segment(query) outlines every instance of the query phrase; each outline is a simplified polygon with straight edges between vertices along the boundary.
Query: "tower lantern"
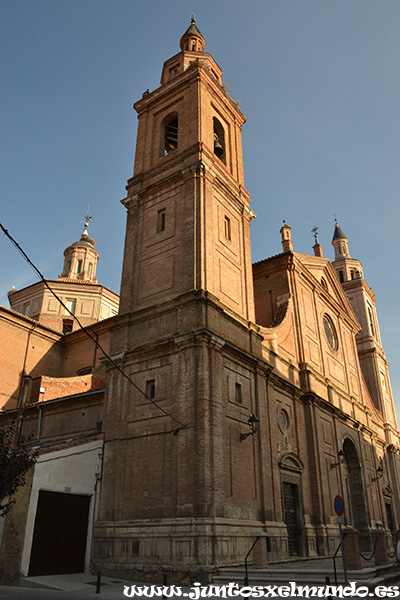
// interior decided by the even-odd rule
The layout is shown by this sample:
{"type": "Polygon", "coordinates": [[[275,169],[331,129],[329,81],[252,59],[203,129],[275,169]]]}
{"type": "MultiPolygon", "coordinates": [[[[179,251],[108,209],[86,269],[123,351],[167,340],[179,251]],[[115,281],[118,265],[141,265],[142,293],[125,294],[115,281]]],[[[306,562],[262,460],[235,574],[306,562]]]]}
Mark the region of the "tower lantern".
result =
{"type": "Polygon", "coordinates": [[[64,254],[64,263],[63,270],[58,279],[78,280],[96,284],[99,281],[95,275],[99,256],[94,247],[97,242],[88,235],[88,228],[91,218],[87,212],[85,219],[84,229],[79,240],[74,243],[65,249],[64,254]]]}

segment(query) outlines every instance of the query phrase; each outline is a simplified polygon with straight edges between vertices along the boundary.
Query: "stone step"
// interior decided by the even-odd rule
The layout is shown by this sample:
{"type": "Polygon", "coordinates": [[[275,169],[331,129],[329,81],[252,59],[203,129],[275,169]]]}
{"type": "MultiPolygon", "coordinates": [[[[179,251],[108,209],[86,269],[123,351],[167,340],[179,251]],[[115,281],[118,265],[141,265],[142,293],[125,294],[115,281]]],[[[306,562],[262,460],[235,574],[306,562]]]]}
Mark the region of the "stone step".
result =
{"type": "MultiPolygon", "coordinates": [[[[324,585],[328,575],[332,586],[335,581],[332,560],[322,562],[317,560],[314,564],[308,562],[296,561],[285,564],[280,563],[263,568],[249,566],[248,573],[249,585],[285,585],[289,580],[301,584],[313,584],[324,585]]],[[[377,585],[385,581],[400,580],[400,571],[394,567],[393,562],[385,565],[365,567],[355,570],[348,570],[348,581],[354,581],[361,584],[370,584],[377,585]]],[[[222,567],[218,569],[218,574],[213,577],[213,583],[217,585],[225,585],[233,581],[243,586],[245,575],[245,569],[243,565],[222,567]]],[[[337,581],[339,585],[344,582],[341,560],[337,567],[337,581]]]]}

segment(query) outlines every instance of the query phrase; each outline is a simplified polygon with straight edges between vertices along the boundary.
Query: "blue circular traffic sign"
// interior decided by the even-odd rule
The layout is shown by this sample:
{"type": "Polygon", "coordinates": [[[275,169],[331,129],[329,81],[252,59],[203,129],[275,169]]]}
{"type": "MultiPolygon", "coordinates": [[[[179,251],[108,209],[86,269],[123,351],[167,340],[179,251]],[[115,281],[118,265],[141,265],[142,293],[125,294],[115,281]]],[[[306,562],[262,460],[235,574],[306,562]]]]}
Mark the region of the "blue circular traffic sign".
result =
{"type": "Polygon", "coordinates": [[[336,495],[334,499],[334,509],[335,511],[338,516],[342,516],[344,512],[344,501],[342,497],[338,495],[336,495]]]}

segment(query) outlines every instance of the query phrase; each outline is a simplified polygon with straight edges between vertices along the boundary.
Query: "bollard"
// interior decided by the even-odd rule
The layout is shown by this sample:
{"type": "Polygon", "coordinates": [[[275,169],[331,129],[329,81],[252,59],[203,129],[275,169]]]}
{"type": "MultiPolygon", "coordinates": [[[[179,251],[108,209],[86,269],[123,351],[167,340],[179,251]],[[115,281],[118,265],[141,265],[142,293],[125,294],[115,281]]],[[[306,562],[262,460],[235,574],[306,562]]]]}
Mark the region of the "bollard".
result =
{"type": "Polygon", "coordinates": [[[255,544],[253,552],[253,566],[262,567],[267,566],[268,562],[268,545],[270,549],[270,539],[265,532],[258,531],[251,533],[251,537],[255,537],[260,538],[259,544],[255,544]]]}
{"type": "Polygon", "coordinates": [[[96,592],[94,593],[99,594],[101,591],[101,570],[97,570],[96,587],[96,592]]]}
{"type": "Polygon", "coordinates": [[[382,530],[376,530],[372,532],[373,545],[375,549],[375,565],[384,564],[389,562],[385,532],[382,530]]]}
{"type": "Polygon", "coordinates": [[[357,569],[361,568],[361,560],[359,544],[359,536],[358,531],[348,527],[345,531],[345,536],[343,540],[342,554],[344,555],[346,564],[349,568],[357,569]]]}
{"type": "MultiPolygon", "coordinates": [[[[330,586],[330,577],[328,576],[325,577],[325,582],[326,586],[330,586]]],[[[329,600],[333,600],[332,597],[332,595],[328,595],[327,598],[329,600]]]]}
{"type": "Polygon", "coordinates": [[[163,593],[162,598],[164,599],[168,598],[164,595],[164,588],[168,586],[168,577],[166,573],[164,573],[163,576],[163,593]]]}

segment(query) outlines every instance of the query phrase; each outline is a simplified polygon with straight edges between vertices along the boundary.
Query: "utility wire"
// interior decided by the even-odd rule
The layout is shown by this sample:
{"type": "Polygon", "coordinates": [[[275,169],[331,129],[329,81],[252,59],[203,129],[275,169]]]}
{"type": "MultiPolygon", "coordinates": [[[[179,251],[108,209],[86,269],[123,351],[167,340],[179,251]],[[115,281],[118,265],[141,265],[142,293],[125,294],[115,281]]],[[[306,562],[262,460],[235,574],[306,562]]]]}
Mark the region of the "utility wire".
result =
{"type": "MultiPolygon", "coordinates": [[[[115,362],[106,352],[101,345],[81,323],[78,319],[50,287],[43,275],[31,260],[18,243],[9,233],[0,222],[0,228],[6,236],[13,244],[43,282],[52,295],[54,296],[61,305],[72,317],[77,323],[81,331],[82,331],[91,339],[98,349],[102,352],[104,356],[122,375],[132,385],[150,402],[163,413],[182,427],[187,429],[188,425],[183,423],[170,414],[138,387],[135,383],[115,362]]],[[[177,433],[179,429],[174,432],[177,433]]]]}

